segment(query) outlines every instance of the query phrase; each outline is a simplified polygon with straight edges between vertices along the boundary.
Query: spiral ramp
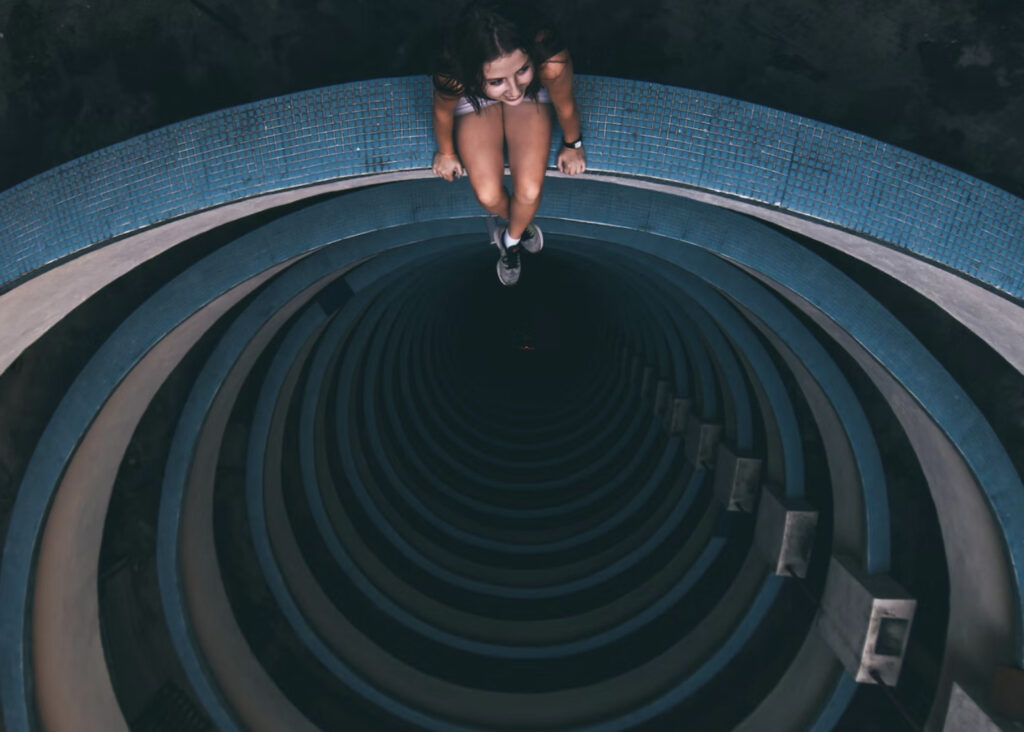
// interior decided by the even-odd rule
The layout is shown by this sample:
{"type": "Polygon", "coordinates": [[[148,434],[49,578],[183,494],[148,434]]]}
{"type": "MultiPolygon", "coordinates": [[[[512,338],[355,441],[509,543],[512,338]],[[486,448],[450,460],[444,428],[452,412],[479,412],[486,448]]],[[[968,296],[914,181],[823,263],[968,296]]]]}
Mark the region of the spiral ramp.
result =
{"type": "Polygon", "coordinates": [[[948,327],[996,378],[1019,386],[1024,365],[1024,202],[952,170],[849,132],[734,100],[653,84],[581,77],[591,170],[584,178],[549,177],[539,218],[547,242],[512,290],[497,286],[484,218],[465,181],[451,185],[429,178],[429,94],[421,78],[365,82],[275,99],[175,125],[85,157],[0,194],[3,409],[31,439],[11,470],[0,579],[3,728],[9,730],[230,729],[626,730],[995,729],[1010,712],[995,691],[1015,683],[1024,659],[1021,600],[1024,506],[1018,433],[922,337],[875,284],[881,277],[948,327]]]}

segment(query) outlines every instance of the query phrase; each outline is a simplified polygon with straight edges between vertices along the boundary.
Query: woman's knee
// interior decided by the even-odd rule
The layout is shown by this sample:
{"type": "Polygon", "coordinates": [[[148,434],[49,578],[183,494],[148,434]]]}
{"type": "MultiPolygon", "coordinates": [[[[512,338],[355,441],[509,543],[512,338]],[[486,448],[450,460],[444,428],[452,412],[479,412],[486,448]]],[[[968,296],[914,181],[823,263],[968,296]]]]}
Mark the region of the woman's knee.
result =
{"type": "Polygon", "coordinates": [[[507,193],[503,185],[499,182],[489,181],[473,185],[474,191],[479,202],[485,209],[490,210],[497,208],[502,208],[507,202],[507,193]]]}
{"type": "Polygon", "coordinates": [[[539,203],[542,194],[543,180],[543,176],[536,180],[527,180],[515,182],[513,195],[518,202],[525,204],[534,204],[539,203]]]}

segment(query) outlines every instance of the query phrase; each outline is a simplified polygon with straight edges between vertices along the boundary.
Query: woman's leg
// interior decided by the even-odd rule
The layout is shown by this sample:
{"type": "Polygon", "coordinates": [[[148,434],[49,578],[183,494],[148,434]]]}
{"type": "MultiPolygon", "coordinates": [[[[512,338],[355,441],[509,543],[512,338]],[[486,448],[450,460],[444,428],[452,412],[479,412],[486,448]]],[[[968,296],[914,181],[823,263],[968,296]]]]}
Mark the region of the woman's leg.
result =
{"type": "Polygon", "coordinates": [[[457,151],[479,202],[488,212],[506,219],[510,216],[509,196],[503,184],[504,168],[504,132],[502,110],[503,104],[498,103],[485,107],[478,113],[471,113],[459,116],[455,119],[455,134],[457,151]]]}
{"type": "Polygon", "coordinates": [[[551,107],[547,104],[529,102],[525,100],[521,104],[514,106],[503,105],[505,139],[508,145],[509,168],[513,179],[513,194],[510,208],[508,233],[511,238],[519,238],[527,226],[533,219],[540,205],[541,193],[550,152],[552,129],[551,107]]]}

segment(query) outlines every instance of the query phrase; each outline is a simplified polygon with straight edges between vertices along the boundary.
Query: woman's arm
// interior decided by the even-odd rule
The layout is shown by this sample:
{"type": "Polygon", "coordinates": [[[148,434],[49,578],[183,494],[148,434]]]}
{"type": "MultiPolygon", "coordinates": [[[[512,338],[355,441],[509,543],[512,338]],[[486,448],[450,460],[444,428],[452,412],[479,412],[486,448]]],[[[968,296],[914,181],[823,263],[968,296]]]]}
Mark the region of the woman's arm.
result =
{"type": "Polygon", "coordinates": [[[458,102],[458,98],[443,94],[435,88],[433,92],[433,122],[435,137],[437,141],[438,151],[435,155],[432,166],[435,173],[446,180],[451,181],[464,174],[464,170],[455,150],[454,133],[454,111],[458,102]]]}
{"type": "MultiPolygon", "coordinates": [[[[581,138],[581,128],[579,112],[572,89],[573,79],[573,70],[572,59],[566,49],[546,60],[539,68],[540,80],[550,95],[565,141],[575,141],[581,138]]],[[[584,172],[586,168],[586,157],[583,148],[572,149],[563,147],[558,154],[557,167],[564,173],[573,175],[584,172]]]]}

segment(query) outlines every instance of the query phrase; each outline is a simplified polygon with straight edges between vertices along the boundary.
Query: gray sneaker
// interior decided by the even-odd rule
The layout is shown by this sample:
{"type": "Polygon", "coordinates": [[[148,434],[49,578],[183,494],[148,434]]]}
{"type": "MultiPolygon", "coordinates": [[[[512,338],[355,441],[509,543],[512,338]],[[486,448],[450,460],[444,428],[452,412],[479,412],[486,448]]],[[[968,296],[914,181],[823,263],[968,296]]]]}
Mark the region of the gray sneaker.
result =
{"type": "Polygon", "coordinates": [[[507,286],[512,286],[517,283],[520,275],[521,268],[519,254],[519,247],[517,246],[506,249],[503,246],[499,249],[503,252],[497,263],[497,276],[502,285],[507,286]]]}
{"type": "Polygon", "coordinates": [[[527,252],[533,254],[540,252],[543,247],[543,235],[539,227],[531,222],[524,231],[521,238],[520,243],[527,252]]]}

